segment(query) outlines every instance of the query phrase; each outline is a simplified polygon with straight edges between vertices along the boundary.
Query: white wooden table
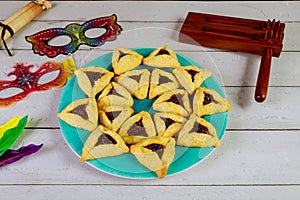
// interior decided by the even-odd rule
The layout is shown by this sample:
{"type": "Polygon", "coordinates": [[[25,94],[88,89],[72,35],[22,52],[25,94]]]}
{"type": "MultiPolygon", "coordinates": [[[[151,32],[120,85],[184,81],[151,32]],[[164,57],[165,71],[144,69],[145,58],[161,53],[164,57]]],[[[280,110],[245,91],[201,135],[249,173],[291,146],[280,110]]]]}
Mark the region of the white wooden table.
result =
{"type": "MultiPolygon", "coordinates": [[[[16,147],[32,143],[45,145],[40,152],[10,165],[0,168],[0,200],[13,199],[70,199],[74,200],[87,199],[290,199],[299,199],[300,193],[300,121],[299,117],[300,109],[300,2],[172,2],[125,2],[78,1],[74,2],[64,1],[55,1],[52,9],[44,13],[16,34],[8,43],[15,56],[9,57],[4,49],[0,49],[0,79],[6,79],[7,74],[16,62],[39,65],[48,60],[61,61],[66,56],[59,56],[53,59],[33,54],[30,44],[23,37],[48,28],[64,27],[70,23],[82,23],[90,19],[115,13],[118,17],[119,23],[124,29],[115,41],[106,43],[98,48],[89,48],[83,45],[73,56],[78,66],[91,59],[112,51],[117,45],[128,48],[139,47],[157,47],[167,44],[174,50],[213,70],[215,77],[221,75],[223,80],[222,85],[231,104],[232,108],[229,114],[229,122],[221,147],[216,149],[207,159],[185,172],[159,180],[128,180],[103,173],[81,162],[75,155],[63,139],[56,116],[58,104],[62,89],[55,89],[44,92],[33,93],[27,98],[11,107],[0,110],[0,124],[4,123],[14,116],[29,116],[28,124],[23,134],[14,145],[16,147]],[[273,58],[268,99],[262,104],[256,103],[253,98],[260,60],[259,56],[249,54],[195,46],[179,43],[176,37],[186,15],[190,11],[264,20],[275,18],[286,24],[283,52],[279,58],[273,58]]],[[[27,3],[27,1],[0,1],[0,20],[2,21],[27,3]]]]}

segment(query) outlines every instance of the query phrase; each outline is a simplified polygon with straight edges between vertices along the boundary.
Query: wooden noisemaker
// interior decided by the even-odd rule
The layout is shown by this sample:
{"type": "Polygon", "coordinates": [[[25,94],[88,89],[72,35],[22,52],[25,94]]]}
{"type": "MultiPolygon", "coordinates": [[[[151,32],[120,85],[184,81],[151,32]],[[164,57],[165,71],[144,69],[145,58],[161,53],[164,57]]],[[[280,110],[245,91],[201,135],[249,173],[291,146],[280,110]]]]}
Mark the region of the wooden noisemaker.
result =
{"type": "Polygon", "coordinates": [[[223,49],[245,52],[260,55],[262,57],[256,85],[255,98],[256,102],[263,102],[267,95],[270,73],[272,56],[279,57],[282,50],[285,24],[279,22],[274,20],[263,21],[230,17],[199,13],[189,12],[180,31],[179,40],[181,42],[223,49]]]}

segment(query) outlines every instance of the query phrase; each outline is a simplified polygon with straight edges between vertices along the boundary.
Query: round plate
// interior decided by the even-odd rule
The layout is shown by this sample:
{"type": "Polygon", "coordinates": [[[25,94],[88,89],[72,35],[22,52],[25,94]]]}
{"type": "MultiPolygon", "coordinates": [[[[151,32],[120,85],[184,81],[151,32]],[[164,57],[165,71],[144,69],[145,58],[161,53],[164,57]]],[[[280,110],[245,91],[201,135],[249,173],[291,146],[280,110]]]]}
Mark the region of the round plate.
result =
{"type": "MultiPolygon", "coordinates": [[[[85,162],[98,169],[112,175],[129,178],[139,178],[144,179],[153,178],[157,178],[156,174],[150,171],[139,163],[135,157],[130,153],[117,156],[92,160],[85,162]]],[[[214,147],[204,148],[190,148],[188,147],[176,146],[174,159],[167,172],[167,176],[181,172],[193,166],[198,163],[210,154],[214,149],[214,147]]],[[[76,128],[59,119],[59,124],[63,135],[67,143],[79,158],[82,152],[82,149],[87,138],[90,134],[90,132],[85,130],[76,128]]],[[[77,99],[86,98],[86,96],[78,85],[76,76],[73,76],[66,85],[61,96],[58,108],[58,112],[61,112],[68,104],[77,99]]],[[[206,116],[203,117],[215,127],[219,139],[221,140],[225,132],[229,113],[225,112],[206,116]]],[[[109,53],[97,58],[84,66],[84,67],[91,66],[100,66],[111,71],[112,67],[111,63],[112,53],[109,53]]],[[[214,77],[207,78],[201,86],[204,87],[215,90],[224,97],[224,92],[214,77]]],[[[146,99],[147,100],[139,101],[135,100],[133,108],[135,112],[150,109],[151,105],[151,101],[146,99]]],[[[178,60],[182,66],[194,65],[203,68],[202,66],[188,58],[177,53],[178,60]]],[[[146,58],[154,49],[152,48],[138,48],[140,49],[133,49],[146,58]]],[[[137,68],[147,67],[142,65],[137,68]]]]}

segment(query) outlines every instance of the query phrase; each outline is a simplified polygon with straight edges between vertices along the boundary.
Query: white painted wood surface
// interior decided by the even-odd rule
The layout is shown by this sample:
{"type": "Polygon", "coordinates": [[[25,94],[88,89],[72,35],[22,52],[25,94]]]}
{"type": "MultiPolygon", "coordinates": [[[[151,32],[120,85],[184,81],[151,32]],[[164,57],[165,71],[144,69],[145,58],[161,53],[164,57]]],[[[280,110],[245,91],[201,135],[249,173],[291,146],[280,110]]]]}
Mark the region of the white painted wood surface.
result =
{"type": "MultiPolygon", "coordinates": [[[[16,34],[8,43],[14,53],[14,57],[8,57],[4,50],[0,49],[0,79],[6,79],[6,75],[17,61],[37,65],[49,60],[46,56],[33,55],[31,45],[24,40],[25,36],[47,28],[62,27],[74,22],[80,23],[93,18],[117,13],[119,22],[124,30],[115,42],[107,42],[98,48],[81,47],[73,56],[79,67],[94,58],[109,52],[118,46],[131,47],[156,47],[167,44],[176,51],[198,62],[211,70],[222,85],[232,106],[229,116],[228,128],[220,148],[216,149],[207,159],[187,171],[159,180],[129,180],[112,176],[101,172],[83,163],[75,156],[62,137],[56,117],[57,107],[62,89],[57,89],[32,94],[26,99],[9,108],[0,109],[0,125],[16,115],[29,115],[29,122],[23,134],[14,145],[18,146],[33,143],[44,143],[43,149],[35,155],[23,159],[13,164],[0,168],[0,199],[75,199],[157,199],[159,194],[159,199],[299,199],[300,191],[300,161],[299,157],[300,149],[300,103],[300,41],[299,37],[300,27],[300,2],[295,1],[287,2],[161,2],[75,1],[55,1],[52,9],[44,13],[16,34]],[[255,103],[253,98],[260,59],[260,56],[209,48],[205,48],[178,43],[177,34],[188,11],[194,11],[265,20],[269,18],[280,20],[286,24],[283,52],[279,58],[273,58],[269,92],[266,102],[262,104],[255,103]]],[[[27,3],[27,1],[0,1],[0,20],[2,21],[27,3]]],[[[52,60],[58,61],[63,60],[65,56],[59,56],[52,60]]]]}

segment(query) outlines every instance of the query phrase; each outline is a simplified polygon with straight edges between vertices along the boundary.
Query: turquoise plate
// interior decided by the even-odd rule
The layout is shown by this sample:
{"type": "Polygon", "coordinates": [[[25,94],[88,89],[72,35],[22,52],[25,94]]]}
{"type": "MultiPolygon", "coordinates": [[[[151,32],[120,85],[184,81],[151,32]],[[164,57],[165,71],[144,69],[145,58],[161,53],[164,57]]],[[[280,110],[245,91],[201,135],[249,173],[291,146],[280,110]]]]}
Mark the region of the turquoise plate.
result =
{"type": "MultiPolygon", "coordinates": [[[[100,170],[109,174],[121,177],[142,179],[157,178],[156,174],[150,171],[139,163],[133,155],[129,153],[118,156],[98,159],[87,161],[86,163],[100,170]]],[[[174,159],[168,169],[167,176],[181,172],[193,166],[198,163],[210,154],[214,149],[213,147],[207,148],[192,148],[176,146],[176,151],[174,159]]],[[[91,132],[82,129],[78,129],[70,125],[59,119],[59,124],[63,135],[67,143],[79,158],[80,157],[84,143],[91,132]]],[[[61,96],[58,108],[58,112],[60,112],[69,104],[76,99],[87,98],[80,88],[77,82],[76,76],[73,76],[66,85],[61,96]]],[[[225,112],[203,117],[207,120],[216,128],[218,137],[221,140],[225,132],[229,113],[225,112]]],[[[112,70],[111,60],[112,56],[112,52],[97,58],[84,66],[84,67],[96,65],[107,69],[112,70]]],[[[153,100],[146,99],[144,100],[135,100],[133,108],[135,112],[138,112],[144,110],[152,112],[151,107],[153,100]]],[[[220,93],[224,98],[224,92],[214,77],[210,77],[200,86],[213,89],[220,93]]],[[[202,66],[186,57],[185,57],[177,53],[178,60],[182,66],[194,65],[202,69],[202,66]]],[[[149,55],[154,49],[152,48],[141,48],[137,49],[133,49],[145,57],[149,55]]],[[[137,68],[148,68],[142,65],[137,68]]]]}

